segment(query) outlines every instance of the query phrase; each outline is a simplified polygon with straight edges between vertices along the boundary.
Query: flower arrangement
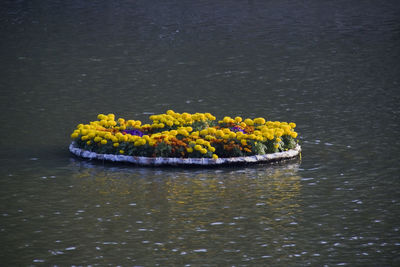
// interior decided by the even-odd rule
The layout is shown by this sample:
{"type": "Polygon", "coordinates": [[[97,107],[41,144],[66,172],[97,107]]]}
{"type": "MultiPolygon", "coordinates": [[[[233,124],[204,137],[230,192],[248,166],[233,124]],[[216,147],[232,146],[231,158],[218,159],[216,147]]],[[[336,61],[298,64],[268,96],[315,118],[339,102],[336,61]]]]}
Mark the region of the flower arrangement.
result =
{"type": "Polygon", "coordinates": [[[115,119],[115,114],[98,114],[98,121],[93,121],[88,124],[79,124],[71,135],[77,148],[101,154],[110,154],[147,157],[183,158],[214,158],[212,159],[251,156],[285,151],[295,148],[298,142],[296,138],[297,134],[294,130],[296,124],[292,122],[267,121],[263,118],[245,119],[238,117],[232,118],[227,116],[218,121],[211,113],[179,113],[169,110],[164,114],[152,115],[148,118],[153,122],[149,124],[143,124],[138,120],[126,120],[122,118],[115,119]]]}

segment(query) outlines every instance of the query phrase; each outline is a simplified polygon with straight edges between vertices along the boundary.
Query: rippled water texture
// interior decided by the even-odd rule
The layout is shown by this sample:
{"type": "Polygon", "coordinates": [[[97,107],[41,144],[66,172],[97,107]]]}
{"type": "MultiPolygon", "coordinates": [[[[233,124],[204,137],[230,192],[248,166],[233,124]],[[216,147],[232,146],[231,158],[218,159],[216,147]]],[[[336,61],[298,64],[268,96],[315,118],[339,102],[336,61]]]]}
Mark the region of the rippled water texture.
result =
{"type": "Polygon", "coordinates": [[[0,5],[0,121],[0,263],[5,266],[50,266],[81,265],[104,266],[336,266],[398,266],[400,262],[399,128],[400,74],[400,4],[396,1],[316,1],[72,1],[2,1],[0,5]],[[67,150],[71,131],[79,123],[93,121],[98,113],[115,113],[117,117],[145,120],[151,114],[164,112],[168,109],[183,112],[210,112],[217,116],[265,117],[269,120],[296,121],[303,151],[301,159],[275,164],[220,168],[144,168],[87,161],[73,157],[67,150]]]}

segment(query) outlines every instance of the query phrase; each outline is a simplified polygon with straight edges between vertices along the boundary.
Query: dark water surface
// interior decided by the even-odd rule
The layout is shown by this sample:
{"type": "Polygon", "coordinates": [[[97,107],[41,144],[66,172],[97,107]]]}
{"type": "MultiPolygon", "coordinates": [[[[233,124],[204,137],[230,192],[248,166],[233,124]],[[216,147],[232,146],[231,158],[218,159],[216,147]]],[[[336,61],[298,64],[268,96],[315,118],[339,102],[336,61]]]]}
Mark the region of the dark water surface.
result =
{"type": "Polygon", "coordinates": [[[0,5],[0,120],[0,263],[5,266],[43,265],[140,266],[398,266],[400,262],[399,126],[400,76],[400,5],[398,1],[316,1],[79,1],[2,1],[0,5]],[[67,150],[70,133],[78,123],[95,120],[98,113],[114,113],[120,117],[145,120],[151,113],[163,113],[168,109],[183,112],[210,112],[216,116],[266,117],[267,119],[296,122],[303,149],[302,158],[279,164],[206,169],[162,168],[143,168],[86,161],[75,158],[67,150]]]}

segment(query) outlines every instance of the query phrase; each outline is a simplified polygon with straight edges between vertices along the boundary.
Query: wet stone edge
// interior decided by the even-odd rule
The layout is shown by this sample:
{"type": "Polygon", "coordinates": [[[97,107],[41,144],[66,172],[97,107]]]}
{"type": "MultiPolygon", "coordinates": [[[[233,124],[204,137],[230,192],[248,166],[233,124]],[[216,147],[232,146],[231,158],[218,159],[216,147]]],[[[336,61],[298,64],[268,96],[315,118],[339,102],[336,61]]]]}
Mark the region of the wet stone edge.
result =
{"type": "Polygon", "coordinates": [[[97,154],[97,153],[81,149],[76,146],[75,142],[72,142],[69,147],[69,151],[76,156],[88,159],[116,162],[129,163],[145,166],[154,166],[169,165],[173,166],[180,165],[205,166],[210,166],[245,163],[265,163],[298,157],[301,151],[301,147],[297,144],[296,148],[286,151],[273,153],[262,155],[247,156],[243,157],[221,158],[216,159],[208,158],[176,158],[154,157],[146,157],[132,156],[109,154],[97,154]]]}

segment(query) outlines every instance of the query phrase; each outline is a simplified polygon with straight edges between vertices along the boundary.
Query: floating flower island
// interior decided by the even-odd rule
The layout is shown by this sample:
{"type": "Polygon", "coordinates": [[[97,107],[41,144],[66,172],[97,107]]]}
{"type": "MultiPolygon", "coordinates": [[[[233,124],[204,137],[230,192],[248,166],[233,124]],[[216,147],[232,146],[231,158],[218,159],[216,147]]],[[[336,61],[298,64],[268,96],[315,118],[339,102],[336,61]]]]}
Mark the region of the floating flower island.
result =
{"type": "Polygon", "coordinates": [[[297,157],[301,151],[297,138],[297,134],[294,130],[296,124],[292,122],[267,121],[263,118],[245,119],[238,117],[232,118],[227,116],[218,121],[211,113],[179,113],[169,110],[164,114],[152,115],[148,118],[153,122],[149,124],[143,124],[138,120],[127,120],[120,118],[116,120],[114,114],[98,114],[98,121],[93,121],[88,124],[79,124],[71,135],[73,140],[69,148],[72,153],[83,158],[103,160],[118,162],[128,162],[143,165],[212,165],[246,163],[267,162],[282,160],[297,157]]]}

